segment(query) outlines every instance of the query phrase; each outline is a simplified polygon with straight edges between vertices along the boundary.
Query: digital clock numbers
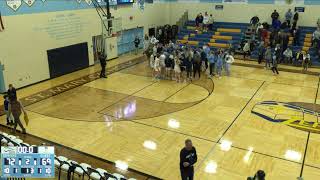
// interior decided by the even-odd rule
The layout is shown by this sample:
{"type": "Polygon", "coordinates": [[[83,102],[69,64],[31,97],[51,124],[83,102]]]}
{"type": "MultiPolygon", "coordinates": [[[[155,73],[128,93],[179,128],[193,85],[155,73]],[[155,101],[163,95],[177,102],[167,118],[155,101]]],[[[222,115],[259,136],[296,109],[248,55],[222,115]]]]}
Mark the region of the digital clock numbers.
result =
{"type": "Polygon", "coordinates": [[[54,147],[41,146],[39,147],[1,147],[1,177],[17,177],[15,178],[23,177],[27,177],[32,178],[30,177],[41,178],[54,178],[54,147]]]}

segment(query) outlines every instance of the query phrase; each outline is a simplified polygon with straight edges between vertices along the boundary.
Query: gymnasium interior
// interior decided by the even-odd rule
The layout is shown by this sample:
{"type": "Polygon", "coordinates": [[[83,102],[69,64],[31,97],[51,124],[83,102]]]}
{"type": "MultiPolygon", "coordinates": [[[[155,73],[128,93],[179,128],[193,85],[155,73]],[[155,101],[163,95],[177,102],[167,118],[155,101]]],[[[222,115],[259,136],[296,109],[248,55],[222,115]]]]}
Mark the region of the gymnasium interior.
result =
{"type": "Polygon", "coordinates": [[[58,180],[76,179],[113,180],[280,180],[320,180],[320,174],[320,99],[319,94],[320,76],[320,0],[0,0],[0,92],[4,98],[8,97],[0,107],[1,170],[0,179],[35,179],[46,178],[58,180]],[[43,167],[17,164],[19,159],[23,161],[29,157],[49,158],[43,167]],[[182,160],[182,151],[188,149],[187,145],[191,141],[197,157],[186,164],[182,160]],[[181,59],[190,50],[194,53],[189,76],[188,65],[184,65],[181,59]],[[157,69],[157,60],[161,61],[162,56],[175,62],[157,69]],[[18,102],[21,122],[25,130],[18,125],[18,117],[13,113],[18,102]],[[35,150],[39,151],[53,149],[50,154],[30,153],[35,150]],[[272,54],[269,61],[266,52],[270,46],[272,54]],[[201,64],[197,66],[196,55],[201,56],[201,64]],[[104,67],[101,59],[106,63],[105,74],[101,71],[104,67]],[[286,49],[291,52],[291,57],[285,55],[286,49]],[[192,174],[184,177],[187,168],[192,174]],[[255,23],[252,17],[259,17],[259,22],[255,23]],[[196,76],[196,67],[199,67],[199,77],[196,76]],[[11,100],[12,88],[15,97],[11,100]],[[17,153],[10,155],[9,149],[17,153]],[[202,60],[202,53],[207,57],[202,60]],[[229,64],[228,58],[234,59],[229,64]]]}

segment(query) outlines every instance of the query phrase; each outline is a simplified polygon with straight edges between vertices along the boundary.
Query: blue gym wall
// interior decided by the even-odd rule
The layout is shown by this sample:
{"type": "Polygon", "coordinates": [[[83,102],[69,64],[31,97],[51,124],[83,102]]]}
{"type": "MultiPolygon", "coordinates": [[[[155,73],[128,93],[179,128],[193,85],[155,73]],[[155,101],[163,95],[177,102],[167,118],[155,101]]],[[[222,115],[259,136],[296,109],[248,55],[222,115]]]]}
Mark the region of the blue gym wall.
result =
{"type": "MultiPolygon", "coordinates": [[[[94,8],[93,4],[89,5],[83,0],[79,3],[75,0],[47,0],[44,2],[40,0],[36,0],[32,6],[30,7],[24,2],[22,0],[22,4],[20,7],[17,11],[12,10],[11,8],[7,6],[6,1],[7,0],[0,0],[0,8],[1,14],[5,16],[18,15],[24,14],[41,13],[52,12],[57,11],[76,10],[94,8]]],[[[105,3],[101,1],[100,5],[105,5],[105,3]]]]}

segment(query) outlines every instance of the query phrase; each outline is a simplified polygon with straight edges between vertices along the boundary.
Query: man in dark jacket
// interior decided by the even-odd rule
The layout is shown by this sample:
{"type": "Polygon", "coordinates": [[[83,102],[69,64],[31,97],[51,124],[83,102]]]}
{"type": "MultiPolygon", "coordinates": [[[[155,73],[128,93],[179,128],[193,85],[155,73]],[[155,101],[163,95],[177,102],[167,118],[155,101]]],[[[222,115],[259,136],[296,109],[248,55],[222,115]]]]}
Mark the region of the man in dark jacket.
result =
{"type": "Polygon", "coordinates": [[[106,69],[106,65],[107,65],[106,61],[106,57],[103,52],[98,52],[99,59],[101,67],[100,79],[101,78],[107,78],[106,73],[105,75],[106,69]]]}
{"type": "Polygon", "coordinates": [[[193,147],[192,142],[189,138],[185,142],[185,146],[180,152],[180,168],[181,176],[182,180],[193,180],[194,174],[194,165],[197,161],[197,155],[195,147],[193,147]]]}
{"type": "Polygon", "coordinates": [[[8,88],[7,94],[9,98],[9,100],[13,99],[17,99],[16,89],[14,88],[12,84],[9,84],[9,90],[8,88]]]}

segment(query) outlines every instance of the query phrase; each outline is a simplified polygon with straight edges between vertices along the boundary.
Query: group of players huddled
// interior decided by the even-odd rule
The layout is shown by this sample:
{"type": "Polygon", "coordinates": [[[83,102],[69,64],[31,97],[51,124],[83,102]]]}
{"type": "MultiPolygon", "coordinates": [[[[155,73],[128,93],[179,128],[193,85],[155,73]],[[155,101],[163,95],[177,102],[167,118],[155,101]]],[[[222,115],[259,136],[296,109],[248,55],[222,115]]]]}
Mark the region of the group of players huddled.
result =
{"type": "Polygon", "coordinates": [[[146,48],[145,53],[149,59],[149,63],[152,73],[153,80],[158,81],[161,79],[174,80],[178,82],[184,82],[191,81],[197,78],[200,79],[201,75],[201,71],[206,73],[209,79],[216,75],[220,79],[222,75],[223,68],[226,72],[226,76],[230,76],[230,70],[231,64],[235,61],[229,49],[225,50],[219,49],[215,50],[211,50],[209,46],[204,46],[201,48],[196,48],[189,46],[176,44],[171,41],[167,44],[164,45],[160,43],[153,37],[150,42],[148,47],[146,48]]]}

